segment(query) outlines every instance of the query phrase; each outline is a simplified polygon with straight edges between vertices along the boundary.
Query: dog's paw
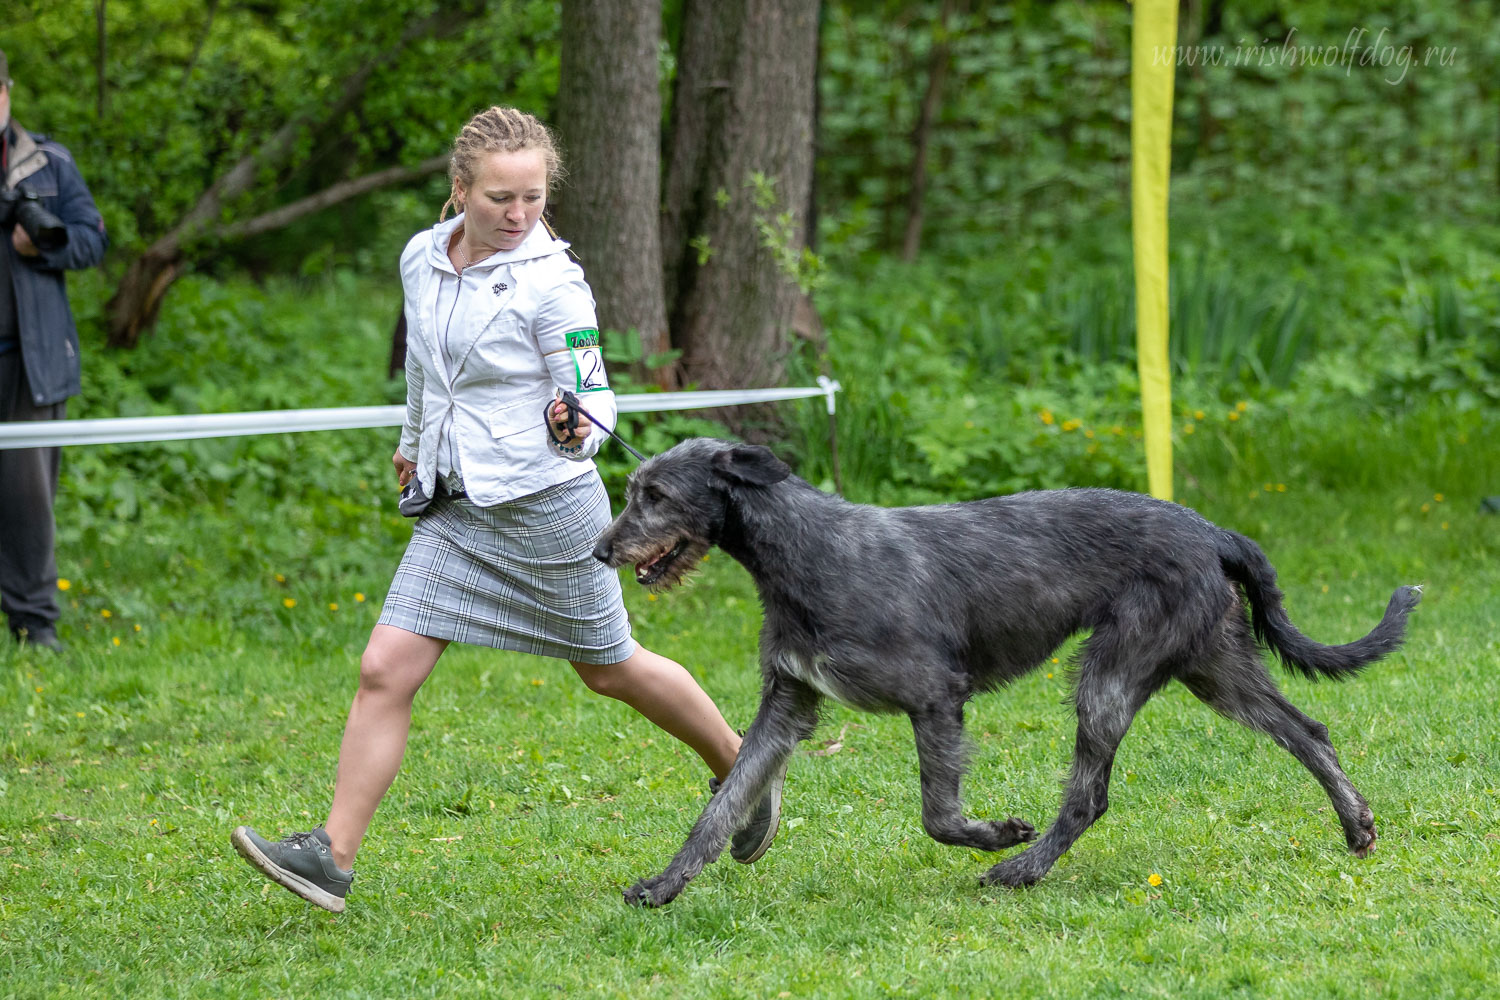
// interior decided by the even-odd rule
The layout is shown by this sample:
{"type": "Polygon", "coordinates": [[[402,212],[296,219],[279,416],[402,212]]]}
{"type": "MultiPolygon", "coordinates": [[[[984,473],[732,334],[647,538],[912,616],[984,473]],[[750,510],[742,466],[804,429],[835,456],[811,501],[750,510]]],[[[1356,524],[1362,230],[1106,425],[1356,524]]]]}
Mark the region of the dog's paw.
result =
{"type": "Polygon", "coordinates": [[[997,848],[1002,849],[1022,843],[1034,841],[1037,836],[1037,832],[1033,826],[1025,821],[1015,817],[1010,817],[1003,821],[992,821],[991,825],[997,839],[997,848]]]}
{"type": "Polygon", "coordinates": [[[1372,811],[1367,806],[1362,809],[1357,823],[1352,827],[1345,826],[1346,839],[1350,852],[1361,859],[1367,857],[1374,851],[1378,837],[1374,824],[1372,811]]]}
{"type": "Polygon", "coordinates": [[[655,908],[669,903],[680,893],[682,888],[680,884],[672,886],[666,876],[659,876],[639,881],[624,891],[624,900],[631,905],[655,908]]]}
{"type": "Polygon", "coordinates": [[[1023,854],[995,865],[980,877],[981,884],[988,886],[998,885],[1013,888],[1019,888],[1033,885],[1046,874],[1047,869],[1037,870],[1034,865],[1026,863],[1027,854],[1023,854]]]}

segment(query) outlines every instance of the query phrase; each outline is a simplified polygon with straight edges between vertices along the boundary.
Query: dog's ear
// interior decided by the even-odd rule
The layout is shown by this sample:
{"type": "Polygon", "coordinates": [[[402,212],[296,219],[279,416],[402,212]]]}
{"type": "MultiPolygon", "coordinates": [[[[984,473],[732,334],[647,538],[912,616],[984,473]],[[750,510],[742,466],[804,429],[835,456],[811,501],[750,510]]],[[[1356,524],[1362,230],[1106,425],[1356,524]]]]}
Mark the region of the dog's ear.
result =
{"type": "Polygon", "coordinates": [[[733,484],[766,487],[782,481],[791,476],[791,469],[774,455],[767,447],[753,445],[736,445],[715,455],[711,462],[716,476],[733,484]]]}

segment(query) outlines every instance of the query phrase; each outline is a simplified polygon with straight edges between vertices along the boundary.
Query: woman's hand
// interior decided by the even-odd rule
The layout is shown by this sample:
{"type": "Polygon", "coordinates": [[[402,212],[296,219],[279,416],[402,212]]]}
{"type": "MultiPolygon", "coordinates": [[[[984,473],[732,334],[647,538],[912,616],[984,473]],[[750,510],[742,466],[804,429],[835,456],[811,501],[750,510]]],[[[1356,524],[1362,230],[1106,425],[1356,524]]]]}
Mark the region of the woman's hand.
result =
{"type": "Polygon", "coordinates": [[[560,399],[553,403],[550,412],[551,416],[552,434],[561,447],[569,448],[578,447],[591,431],[592,424],[588,417],[579,412],[578,417],[578,425],[571,437],[567,437],[568,406],[560,399]]]}
{"type": "Polygon", "coordinates": [[[415,473],[416,464],[406,459],[398,449],[393,455],[392,460],[395,468],[399,487],[404,487],[415,473]]]}

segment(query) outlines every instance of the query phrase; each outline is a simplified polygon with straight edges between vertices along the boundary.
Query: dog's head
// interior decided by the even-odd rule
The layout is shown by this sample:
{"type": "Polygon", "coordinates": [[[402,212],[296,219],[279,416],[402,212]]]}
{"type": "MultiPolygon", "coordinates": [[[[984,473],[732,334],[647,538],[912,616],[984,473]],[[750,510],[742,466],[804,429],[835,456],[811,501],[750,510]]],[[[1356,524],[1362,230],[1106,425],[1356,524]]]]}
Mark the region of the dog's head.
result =
{"type": "Polygon", "coordinates": [[[681,581],[721,537],[729,508],[737,491],[766,488],[787,478],[792,471],[764,447],[701,438],[688,440],[645,462],[629,478],[626,494],[627,506],[599,538],[592,555],[613,568],[633,562],[637,581],[645,586],[669,587],[681,581]]]}

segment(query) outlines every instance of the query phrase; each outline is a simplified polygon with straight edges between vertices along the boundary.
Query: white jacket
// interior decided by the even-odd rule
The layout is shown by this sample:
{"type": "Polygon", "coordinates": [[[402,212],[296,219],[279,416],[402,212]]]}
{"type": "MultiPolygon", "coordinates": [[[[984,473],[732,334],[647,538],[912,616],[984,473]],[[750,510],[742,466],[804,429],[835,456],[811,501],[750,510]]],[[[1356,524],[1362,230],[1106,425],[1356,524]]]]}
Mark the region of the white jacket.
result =
{"type": "Polygon", "coordinates": [[[468,278],[484,276],[486,306],[470,303],[464,328],[449,331],[449,354],[456,361],[449,372],[440,343],[436,307],[439,270],[453,271],[446,254],[450,238],[463,219],[462,214],[415,236],[403,251],[400,265],[408,335],[406,359],[407,409],[398,449],[415,464],[421,488],[432,496],[436,482],[439,436],[451,413],[459,467],[470,501],[488,507],[576,478],[594,467],[591,459],[607,435],[596,427],[573,454],[562,453],[543,424],[545,408],[559,387],[577,393],[582,404],[598,421],[613,429],[618,411],[603,368],[592,294],[578,265],[567,256],[568,243],[554,238],[539,223],[516,250],[501,252],[465,270],[468,278]]]}

